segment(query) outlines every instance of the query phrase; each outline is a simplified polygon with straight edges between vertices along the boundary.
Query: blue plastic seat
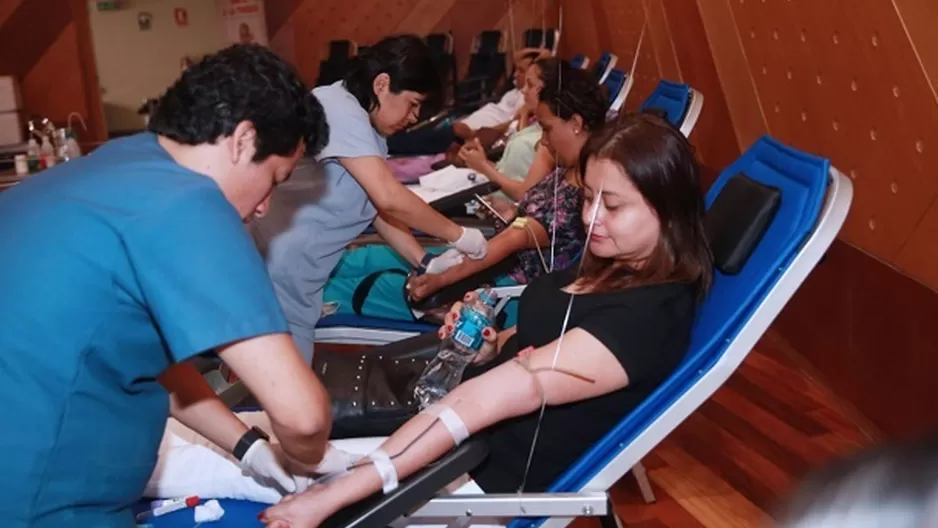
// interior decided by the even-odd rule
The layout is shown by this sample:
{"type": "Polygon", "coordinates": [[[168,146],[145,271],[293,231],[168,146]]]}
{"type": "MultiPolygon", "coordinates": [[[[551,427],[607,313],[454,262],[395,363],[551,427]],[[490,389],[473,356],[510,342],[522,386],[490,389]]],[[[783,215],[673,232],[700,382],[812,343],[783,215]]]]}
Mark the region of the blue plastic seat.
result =
{"type": "MultiPolygon", "coordinates": [[[[716,272],[713,288],[699,310],[693,333],[691,347],[683,362],[670,378],[577,462],[550,488],[549,492],[568,492],[600,488],[589,484],[664,414],[673,408],[698,382],[712,373],[714,367],[752,321],[754,314],[763,306],[772,287],[789,267],[817,223],[828,186],[830,165],[828,160],[797,151],[768,137],[763,137],[735,162],[724,170],[709,191],[706,202],[708,207],[730,179],[740,172],[759,182],[779,188],[783,194],[780,208],[761,241],[739,274],[731,276],[716,272]]],[[[544,520],[516,519],[509,528],[527,528],[537,525],[544,520]]],[[[627,469],[646,453],[640,453],[634,461],[624,460],[627,469]]]]}
{"type": "Polygon", "coordinates": [[[691,87],[688,84],[678,83],[666,80],[661,80],[656,88],[640,106],[640,110],[659,109],[665,112],[669,121],[676,126],[680,127],[690,106],[691,87]]]}

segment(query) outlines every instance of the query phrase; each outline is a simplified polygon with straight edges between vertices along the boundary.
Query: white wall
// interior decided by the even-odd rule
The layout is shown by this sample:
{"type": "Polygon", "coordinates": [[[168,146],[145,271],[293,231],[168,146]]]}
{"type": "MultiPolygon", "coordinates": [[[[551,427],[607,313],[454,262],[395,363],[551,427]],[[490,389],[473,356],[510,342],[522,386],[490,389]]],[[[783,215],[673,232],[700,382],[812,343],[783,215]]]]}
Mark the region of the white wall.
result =
{"type": "Polygon", "coordinates": [[[115,11],[98,11],[94,0],[88,2],[96,62],[104,107],[109,130],[136,130],[144,128],[144,120],[135,113],[145,99],[160,95],[181,73],[181,61],[184,56],[198,57],[218,50],[224,45],[225,31],[220,13],[214,0],[125,0],[122,9],[115,11]],[[137,14],[144,11],[152,15],[151,27],[147,32],[138,29],[137,14]],[[178,7],[188,9],[188,25],[180,27],[175,22],[174,9],[178,7]]]}

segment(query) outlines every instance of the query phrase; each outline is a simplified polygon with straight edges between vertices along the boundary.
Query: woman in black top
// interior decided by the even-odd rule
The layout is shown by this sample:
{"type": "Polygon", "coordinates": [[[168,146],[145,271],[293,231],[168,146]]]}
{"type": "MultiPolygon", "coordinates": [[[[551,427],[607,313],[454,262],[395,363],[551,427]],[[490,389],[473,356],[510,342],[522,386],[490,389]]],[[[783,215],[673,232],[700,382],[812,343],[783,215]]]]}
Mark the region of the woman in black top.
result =
{"type": "MultiPolygon", "coordinates": [[[[581,268],[543,276],[529,285],[521,298],[517,326],[498,333],[487,331],[487,343],[466,379],[441,401],[458,415],[470,433],[486,434],[491,451],[486,463],[470,475],[485,492],[516,492],[522,481],[542,402],[547,405],[524,491],[542,491],[666,379],[682,359],[688,347],[697,301],[707,292],[712,280],[712,261],[702,228],[703,202],[694,155],[686,137],[665,121],[652,115],[630,115],[592,137],[580,156],[585,194],[582,217],[589,230],[588,250],[581,268]],[[564,319],[573,295],[572,310],[564,333],[564,319]]],[[[382,489],[382,479],[365,457],[364,464],[325,485],[316,486],[265,511],[261,519],[275,527],[316,526],[334,512],[382,489]]],[[[429,414],[420,414],[406,423],[380,446],[390,456],[401,479],[434,461],[454,446],[453,438],[442,423],[429,414]]],[[[459,310],[456,305],[439,333],[448,336],[459,310]]]]}

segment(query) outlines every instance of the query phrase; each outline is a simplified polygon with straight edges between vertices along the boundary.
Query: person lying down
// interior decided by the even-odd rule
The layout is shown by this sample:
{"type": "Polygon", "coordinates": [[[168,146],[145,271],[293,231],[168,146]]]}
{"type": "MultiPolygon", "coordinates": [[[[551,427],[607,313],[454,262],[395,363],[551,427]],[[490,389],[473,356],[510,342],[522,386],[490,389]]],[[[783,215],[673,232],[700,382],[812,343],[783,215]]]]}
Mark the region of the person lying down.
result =
{"type": "MultiPolygon", "coordinates": [[[[253,499],[273,504],[260,517],[271,528],[315,528],[335,512],[377,492],[394,490],[397,482],[433,462],[470,435],[483,435],[491,452],[484,462],[447,493],[504,493],[545,491],[565,470],[637,406],[677,367],[687,350],[697,304],[709,289],[713,277],[712,260],[702,226],[703,204],[694,154],[684,135],[656,115],[630,115],[591,137],[584,150],[582,219],[588,227],[588,244],[582,267],[543,275],[528,286],[520,300],[517,326],[496,333],[490,329],[476,363],[467,369],[463,381],[436,405],[412,418],[388,438],[335,441],[332,448],[346,452],[351,464],[327,481],[312,483],[304,491],[277,500],[280,495],[255,495],[253,499]],[[532,460],[528,460],[537,427],[539,432],[532,460]]],[[[200,450],[202,460],[185,465],[194,480],[206,466],[232,464],[215,450],[200,450]]],[[[456,303],[439,332],[444,338],[452,331],[460,306],[456,303]]],[[[165,459],[159,467],[184,467],[165,459]]],[[[173,458],[175,448],[163,452],[160,457],[173,458]]],[[[208,494],[190,488],[187,493],[208,494]]]]}

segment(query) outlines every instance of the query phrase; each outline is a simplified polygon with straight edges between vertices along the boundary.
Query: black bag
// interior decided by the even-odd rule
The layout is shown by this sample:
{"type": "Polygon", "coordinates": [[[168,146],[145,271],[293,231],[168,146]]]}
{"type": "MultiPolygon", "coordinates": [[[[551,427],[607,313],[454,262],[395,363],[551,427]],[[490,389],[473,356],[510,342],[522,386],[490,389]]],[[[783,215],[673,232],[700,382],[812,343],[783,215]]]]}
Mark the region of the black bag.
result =
{"type": "Polygon", "coordinates": [[[332,399],[333,425],[331,439],[371,436],[387,436],[419,412],[419,405],[413,396],[415,385],[427,365],[437,354],[439,339],[435,332],[403,340],[359,353],[318,350],[314,357],[313,367],[332,399]]]}

